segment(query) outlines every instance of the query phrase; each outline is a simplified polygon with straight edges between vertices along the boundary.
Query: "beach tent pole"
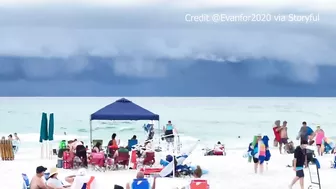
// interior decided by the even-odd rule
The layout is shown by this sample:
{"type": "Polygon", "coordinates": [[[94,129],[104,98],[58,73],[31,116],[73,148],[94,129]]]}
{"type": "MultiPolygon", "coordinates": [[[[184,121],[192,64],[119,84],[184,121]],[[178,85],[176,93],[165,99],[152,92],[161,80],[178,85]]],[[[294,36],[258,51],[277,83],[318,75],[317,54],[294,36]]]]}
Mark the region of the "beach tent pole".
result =
{"type": "Polygon", "coordinates": [[[174,156],[173,163],[174,161],[173,166],[173,178],[175,178],[175,168],[176,170],[175,165],[175,159],[177,161],[175,152],[174,154],[173,158],[174,156]]]}
{"type": "Polygon", "coordinates": [[[47,143],[48,147],[47,151],[49,160],[50,159],[52,159],[53,152],[52,151],[52,142],[54,139],[54,113],[51,113],[49,116],[49,123],[48,138],[47,143]]]}
{"type": "Polygon", "coordinates": [[[161,141],[160,137],[161,139],[161,133],[160,124],[160,120],[158,120],[158,125],[159,133],[158,137],[159,141],[159,146],[162,147],[160,145],[161,141]]]}
{"type": "Polygon", "coordinates": [[[90,120],[90,144],[91,150],[93,148],[92,139],[92,120],[90,120]]]}

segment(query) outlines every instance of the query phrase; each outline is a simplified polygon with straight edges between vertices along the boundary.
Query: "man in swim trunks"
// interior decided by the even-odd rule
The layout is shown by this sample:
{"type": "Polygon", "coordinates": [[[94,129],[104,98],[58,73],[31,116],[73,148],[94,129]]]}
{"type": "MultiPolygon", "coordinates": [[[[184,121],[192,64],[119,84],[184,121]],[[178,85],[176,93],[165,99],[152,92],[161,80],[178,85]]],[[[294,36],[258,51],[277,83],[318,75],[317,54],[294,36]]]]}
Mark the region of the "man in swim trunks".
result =
{"type": "Polygon", "coordinates": [[[42,166],[38,166],[36,169],[36,174],[32,179],[30,183],[30,189],[47,189],[47,187],[44,182],[42,178],[44,176],[44,172],[48,169],[42,166]]]}
{"type": "Polygon", "coordinates": [[[301,145],[297,147],[296,148],[294,152],[293,167],[293,169],[296,173],[296,175],[292,182],[289,186],[290,189],[292,189],[293,186],[299,179],[300,183],[300,188],[303,189],[304,189],[304,170],[303,170],[306,163],[306,146],[308,145],[308,141],[306,140],[301,140],[301,145]]]}
{"type": "Polygon", "coordinates": [[[287,121],[283,121],[283,125],[281,127],[280,131],[280,135],[281,139],[279,147],[280,154],[282,154],[283,145],[285,145],[285,147],[288,143],[287,125],[287,121]]]}

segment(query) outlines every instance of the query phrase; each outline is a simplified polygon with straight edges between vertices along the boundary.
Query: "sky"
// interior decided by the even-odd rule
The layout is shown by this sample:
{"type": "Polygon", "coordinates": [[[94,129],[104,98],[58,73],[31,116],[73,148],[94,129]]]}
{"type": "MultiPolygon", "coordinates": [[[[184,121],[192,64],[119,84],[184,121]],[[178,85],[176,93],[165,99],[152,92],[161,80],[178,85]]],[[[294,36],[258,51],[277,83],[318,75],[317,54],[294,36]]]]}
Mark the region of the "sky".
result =
{"type": "Polygon", "coordinates": [[[218,0],[202,1],[197,0],[149,1],[110,1],[104,0],[60,1],[52,0],[47,2],[40,0],[1,0],[0,8],[0,96],[336,96],[336,42],[336,4],[329,0],[313,1],[251,1],[243,0],[222,2],[218,0]],[[290,21],[294,17],[310,16],[318,21],[290,21]],[[228,21],[229,17],[250,18],[245,21],[228,21]],[[203,23],[194,20],[203,17],[203,23]],[[255,21],[262,17],[265,21],[255,21]]]}

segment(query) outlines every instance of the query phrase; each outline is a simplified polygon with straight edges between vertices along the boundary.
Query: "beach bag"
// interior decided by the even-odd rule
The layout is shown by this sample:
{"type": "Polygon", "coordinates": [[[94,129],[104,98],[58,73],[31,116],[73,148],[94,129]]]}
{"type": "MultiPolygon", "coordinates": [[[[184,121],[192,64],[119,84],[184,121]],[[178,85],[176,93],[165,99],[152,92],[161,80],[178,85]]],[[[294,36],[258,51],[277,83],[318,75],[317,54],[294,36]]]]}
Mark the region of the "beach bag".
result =
{"type": "Polygon", "coordinates": [[[193,189],[209,189],[209,185],[206,180],[192,180],[190,184],[190,187],[188,188],[193,189]]]}
{"type": "Polygon", "coordinates": [[[273,145],[274,147],[278,147],[279,143],[275,138],[274,141],[273,145]]]}
{"type": "Polygon", "coordinates": [[[63,159],[59,158],[57,161],[57,163],[56,167],[58,168],[62,168],[63,166],[63,159]]]}
{"type": "Polygon", "coordinates": [[[70,169],[71,167],[71,163],[69,162],[63,161],[63,169],[70,169]]]}

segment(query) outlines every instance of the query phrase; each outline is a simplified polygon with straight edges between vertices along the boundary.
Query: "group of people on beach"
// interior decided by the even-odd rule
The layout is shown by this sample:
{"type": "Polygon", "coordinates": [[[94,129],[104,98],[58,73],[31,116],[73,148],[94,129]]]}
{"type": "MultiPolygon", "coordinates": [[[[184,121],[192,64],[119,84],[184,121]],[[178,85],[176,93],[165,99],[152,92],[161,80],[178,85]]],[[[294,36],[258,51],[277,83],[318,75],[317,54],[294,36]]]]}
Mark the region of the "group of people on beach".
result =
{"type": "Polygon", "coordinates": [[[275,138],[274,141],[274,145],[275,147],[279,146],[279,150],[282,155],[283,146],[287,153],[294,153],[294,158],[291,166],[295,172],[295,176],[289,187],[291,189],[298,180],[300,183],[300,188],[304,189],[304,168],[308,166],[308,162],[313,160],[313,150],[306,147],[316,145],[317,149],[317,154],[321,156],[325,153],[329,152],[333,153],[335,150],[335,146],[332,146],[331,142],[325,136],[325,132],[322,130],[320,125],[317,125],[315,131],[310,127],[308,126],[306,121],[303,121],[297,136],[296,139],[300,141],[300,145],[293,149],[294,144],[289,142],[288,141],[287,121],[284,121],[282,125],[280,125],[280,120],[276,120],[274,125],[273,130],[275,138]],[[331,149],[328,151],[325,151],[324,145],[328,145],[331,149]]]}
{"type": "MultiPolygon", "coordinates": [[[[326,138],[324,130],[322,129],[320,125],[315,126],[317,127],[316,128],[315,132],[311,127],[307,126],[307,122],[303,121],[297,136],[296,139],[299,140],[307,140],[309,145],[313,145],[315,144],[317,148],[318,155],[322,156],[325,151],[323,144],[328,142],[328,138],[326,138]]],[[[273,129],[274,134],[275,138],[274,139],[274,146],[276,147],[280,146],[279,147],[280,154],[283,154],[282,150],[284,149],[286,153],[290,153],[290,154],[294,153],[294,145],[293,141],[289,141],[288,134],[288,132],[287,121],[283,121],[283,125],[280,125],[280,120],[276,120],[273,129]]]]}
{"type": "MultiPolygon", "coordinates": [[[[64,179],[67,183],[68,184],[64,184],[61,179],[58,178],[58,170],[55,166],[49,169],[43,166],[37,166],[35,174],[32,178],[30,182],[29,189],[56,189],[71,188],[71,187],[74,183],[76,178],[82,177],[86,176],[86,170],[83,168],[78,170],[77,174],[68,176],[64,179]]],[[[85,183],[89,186],[85,188],[90,188],[94,183],[94,179],[90,179],[85,183]]]]}
{"type": "MultiPolygon", "coordinates": [[[[18,150],[20,142],[20,138],[19,138],[17,133],[14,133],[14,136],[11,134],[8,135],[7,140],[11,141],[12,143],[13,151],[15,154],[18,150]]],[[[6,140],[6,138],[7,137],[3,136],[2,135],[1,140],[6,140]]]]}

